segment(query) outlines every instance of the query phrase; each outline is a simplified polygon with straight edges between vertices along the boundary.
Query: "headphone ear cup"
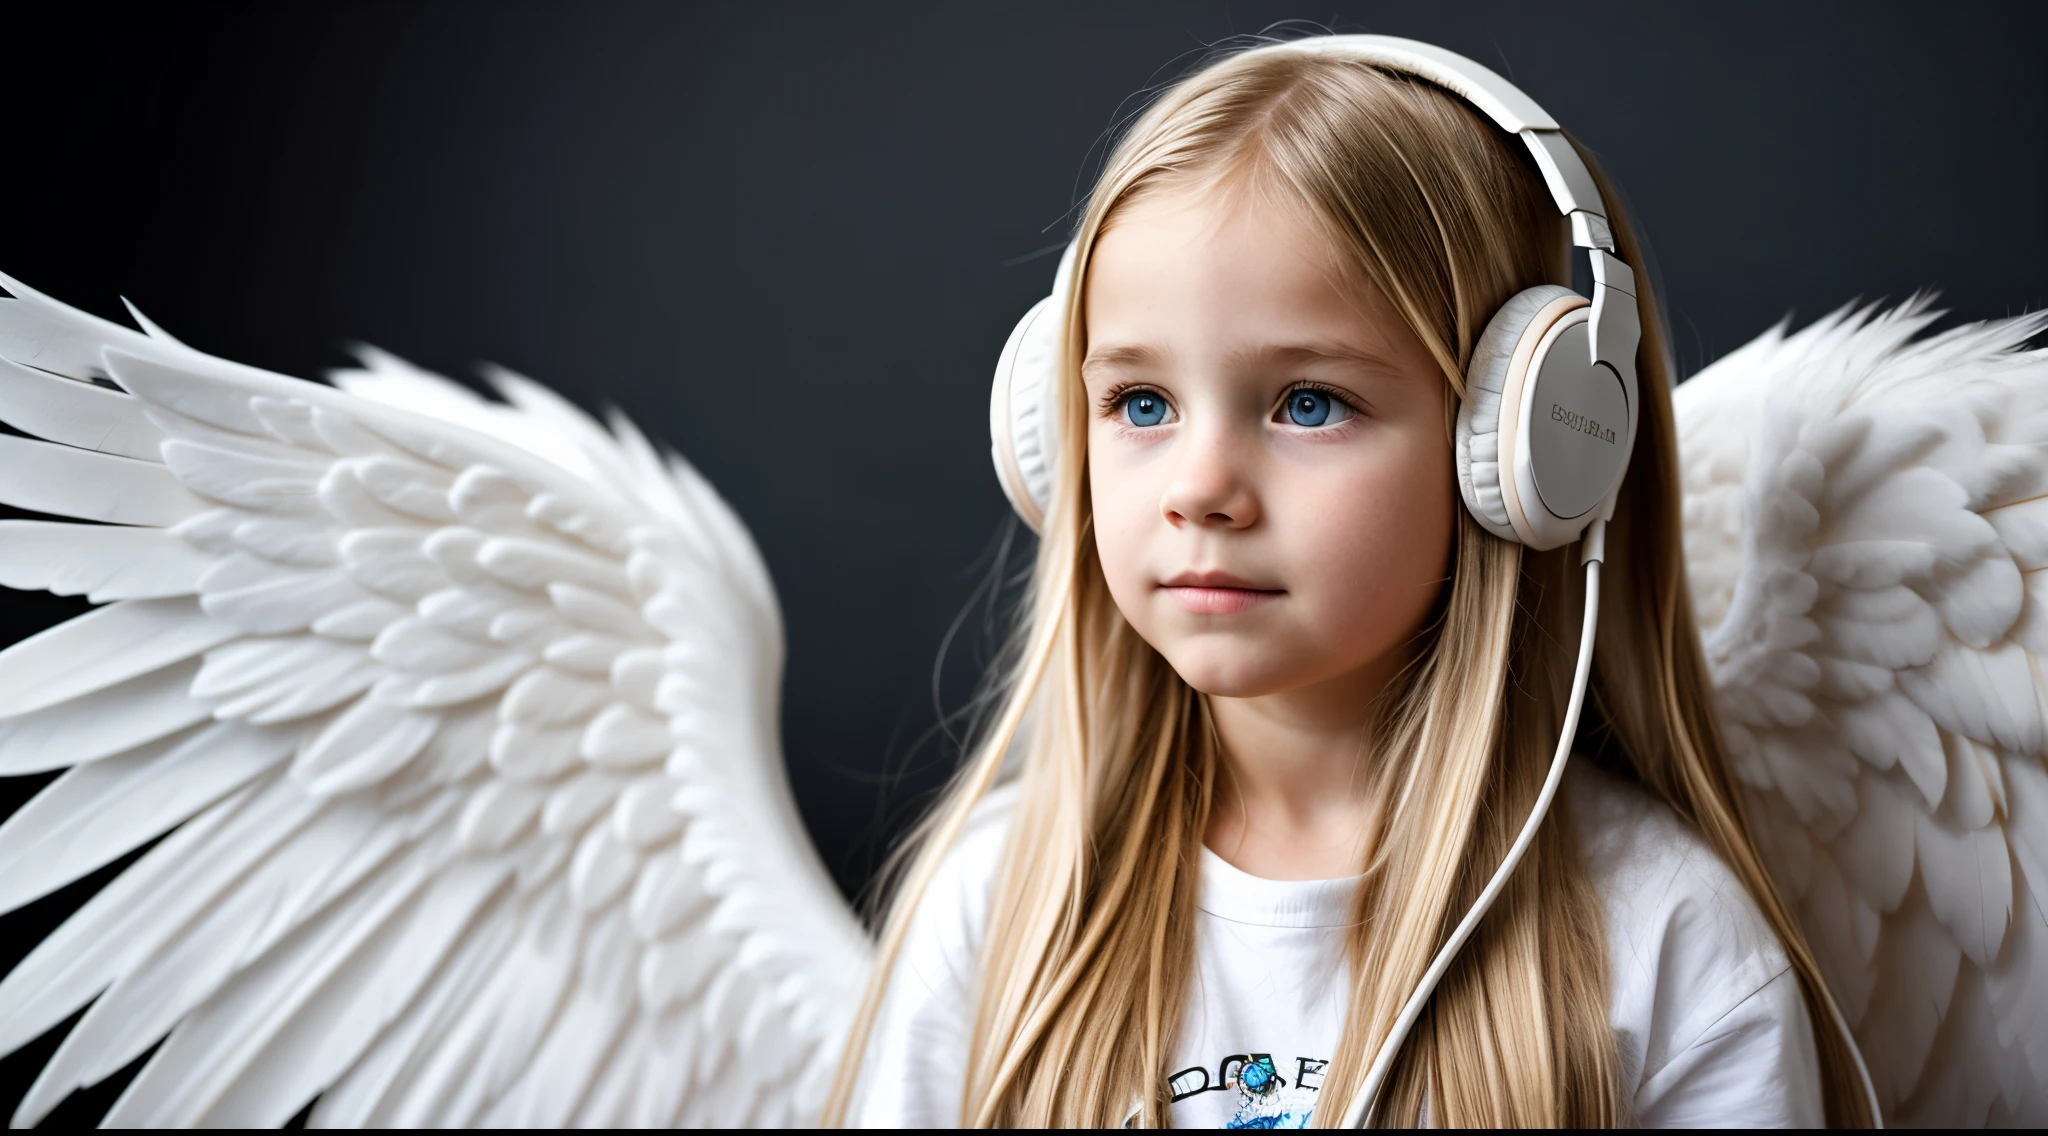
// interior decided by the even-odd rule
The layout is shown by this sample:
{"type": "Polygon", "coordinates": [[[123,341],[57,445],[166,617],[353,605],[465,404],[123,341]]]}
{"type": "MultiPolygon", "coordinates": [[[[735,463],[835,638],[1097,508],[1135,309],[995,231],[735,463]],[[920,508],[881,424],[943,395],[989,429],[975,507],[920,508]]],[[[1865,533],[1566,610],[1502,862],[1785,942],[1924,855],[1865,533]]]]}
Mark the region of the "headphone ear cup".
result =
{"type": "Polygon", "coordinates": [[[1503,391],[1519,356],[1524,367],[1537,344],[1560,315],[1588,304],[1584,297],[1563,286],[1544,285],[1522,291],[1509,299],[1492,317],[1476,343],[1466,372],[1466,390],[1455,421],[1454,452],[1459,485],[1465,505],[1482,527],[1503,540],[1526,542],[1511,516],[1502,483],[1503,476],[1513,476],[1514,431],[1502,432],[1503,391]]]}
{"type": "Polygon", "coordinates": [[[1059,312],[1064,299],[1056,293],[1035,303],[1013,329],[998,360],[991,391],[990,415],[991,455],[1000,484],[1018,516],[1035,531],[1041,531],[1052,496],[1052,457],[1057,451],[1055,432],[1057,425],[1047,406],[1061,341],[1059,312]]]}
{"type": "Polygon", "coordinates": [[[1064,314],[1078,250],[1070,241],[1059,260],[1050,295],[1034,304],[1013,329],[999,358],[991,391],[990,422],[992,458],[1000,484],[1017,514],[1035,532],[1040,532],[1051,506],[1056,458],[1059,452],[1058,421],[1050,406],[1064,341],[1064,314]]]}

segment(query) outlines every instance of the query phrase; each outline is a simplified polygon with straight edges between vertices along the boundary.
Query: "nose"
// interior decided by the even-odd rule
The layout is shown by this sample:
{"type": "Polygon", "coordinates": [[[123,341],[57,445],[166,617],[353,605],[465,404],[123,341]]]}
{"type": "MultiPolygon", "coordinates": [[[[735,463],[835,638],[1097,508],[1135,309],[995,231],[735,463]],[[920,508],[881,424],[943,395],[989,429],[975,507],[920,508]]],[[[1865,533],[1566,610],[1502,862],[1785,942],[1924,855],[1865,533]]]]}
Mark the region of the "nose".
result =
{"type": "Polygon", "coordinates": [[[1163,519],[1176,528],[1191,525],[1228,529],[1246,529],[1258,521],[1258,504],[1248,476],[1248,456],[1225,431],[1189,431],[1183,435],[1172,476],[1161,499],[1163,519]]]}

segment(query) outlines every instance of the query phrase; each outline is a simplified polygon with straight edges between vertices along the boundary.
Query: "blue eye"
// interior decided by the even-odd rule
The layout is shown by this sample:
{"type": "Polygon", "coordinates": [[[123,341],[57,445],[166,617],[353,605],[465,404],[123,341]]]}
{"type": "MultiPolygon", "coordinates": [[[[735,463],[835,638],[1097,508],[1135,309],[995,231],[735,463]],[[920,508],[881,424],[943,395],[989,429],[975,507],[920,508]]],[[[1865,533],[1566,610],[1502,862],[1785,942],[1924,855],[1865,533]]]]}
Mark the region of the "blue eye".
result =
{"type": "Polygon", "coordinates": [[[1126,396],[1123,401],[1124,415],[1131,425],[1142,427],[1157,425],[1164,419],[1167,409],[1164,399],[1154,391],[1135,391],[1126,396]]]}
{"type": "Polygon", "coordinates": [[[1301,388],[1293,391],[1287,396],[1286,409],[1290,420],[1298,426],[1311,427],[1324,425],[1331,415],[1332,400],[1328,394],[1314,389],[1301,388]]]}

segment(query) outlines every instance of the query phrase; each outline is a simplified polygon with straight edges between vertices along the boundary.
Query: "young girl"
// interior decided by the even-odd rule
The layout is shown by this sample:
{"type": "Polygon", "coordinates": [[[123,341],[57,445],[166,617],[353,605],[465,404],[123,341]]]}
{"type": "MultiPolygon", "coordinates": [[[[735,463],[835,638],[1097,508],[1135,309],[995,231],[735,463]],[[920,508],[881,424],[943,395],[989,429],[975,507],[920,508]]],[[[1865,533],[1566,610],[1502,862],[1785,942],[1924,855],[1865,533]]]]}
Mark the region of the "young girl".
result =
{"type": "MultiPolygon", "coordinates": [[[[871,1125],[1328,1126],[1343,1122],[1383,1042],[1446,937],[1486,886],[1536,804],[1565,717],[1585,596],[1576,545],[1540,553],[1491,534],[1460,501],[1451,427],[1485,321],[1521,289],[1569,282],[1571,234],[1528,152],[1456,93],[1397,70],[1296,43],[1226,56],[1169,90],[1122,138],[1090,200],[1065,272],[1065,358],[1054,381],[1061,443],[1030,596],[997,724],[913,842],[827,1120],[871,1125]]],[[[1534,843],[1406,1036],[1371,1115],[1380,1125],[1801,1125],[1869,1123],[1860,1083],[1809,952],[1764,874],[1726,771],[1683,575],[1669,374],[1654,298],[1639,287],[1641,423],[1607,538],[1607,580],[1576,760],[1534,843]]],[[[1610,216],[1621,261],[1641,264],[1628,228],[1610,216]]]]}

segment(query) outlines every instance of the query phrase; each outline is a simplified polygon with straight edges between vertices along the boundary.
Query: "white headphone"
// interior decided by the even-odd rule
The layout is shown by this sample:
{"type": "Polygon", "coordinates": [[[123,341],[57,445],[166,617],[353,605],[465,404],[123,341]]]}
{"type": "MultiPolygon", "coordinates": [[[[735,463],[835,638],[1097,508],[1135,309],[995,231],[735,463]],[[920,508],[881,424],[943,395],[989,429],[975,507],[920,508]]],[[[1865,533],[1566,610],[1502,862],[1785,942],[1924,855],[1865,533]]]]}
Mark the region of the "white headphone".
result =
{"type": "MultiPolygon", "coordinates": [[[[1345,35],[1310,38],[1257,48],[1248,54],[1308,53],[1362,61],[1425,79],[1457,94],[1527,145],[1578,247],[1588,250],[1594,284],[1591,302],[1567,288],[1546,284],[1517,293],[1494,314],[1475,346],[1455,430],[1456,468],[1464,503],[1480,524],[1496,536],[1545,551],[1577,540],[1595,516],[1609,515],[1633,445],[1639,415],[1635,357],[1640,336],[1633,271],[1616,256],[1605,204],[1585,164],[1552,118],[1506,79],[1467,58],[1421,42],[1385,36],[1345,35]]],[[[1058,266],[1053,294],[1033,305],[1012,331],[996,366],[990,406],[991,455],[1003,489],[1022,520],[1038,531],[1051,504],[1058,422],[1049,404],[1064,338],[1063,314],[1076,269],[1071,243],[1058,266]]]]}

